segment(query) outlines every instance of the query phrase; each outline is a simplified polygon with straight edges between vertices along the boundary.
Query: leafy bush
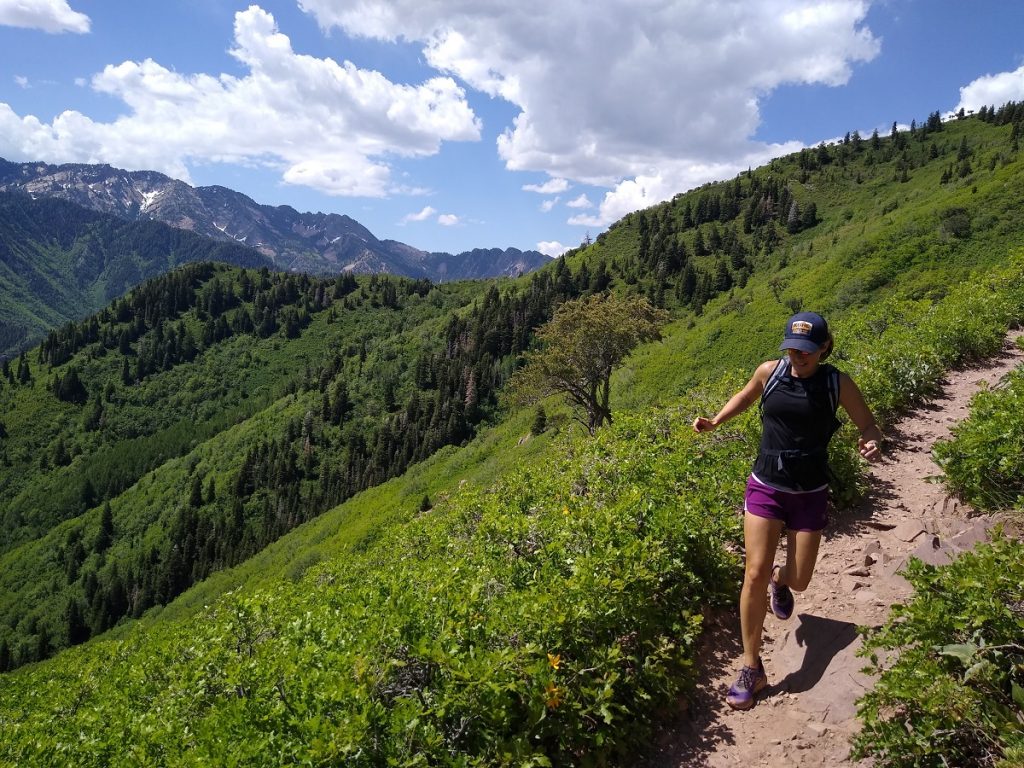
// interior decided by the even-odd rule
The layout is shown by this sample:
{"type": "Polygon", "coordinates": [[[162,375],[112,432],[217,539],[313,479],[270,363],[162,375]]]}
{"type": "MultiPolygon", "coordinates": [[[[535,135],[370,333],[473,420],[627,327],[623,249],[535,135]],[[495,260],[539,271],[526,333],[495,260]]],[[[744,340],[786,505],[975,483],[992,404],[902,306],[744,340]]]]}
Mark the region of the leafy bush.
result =
{"type": "Polygon", "coordinates": [[[692,680],[693,649],[706,608],[735,599],[740,571],[724,545],[740,538],[738,502],[753,446],[748,419],[714,438],[694,438],[689,409],[623,418],[591,440],[562,441],[558,460],[520,470],[486,490],[464,489],[391,530],[361,553],[313,566],[299,582],[230,597],[180,631],[168,624],[120,643],[95,643],[6,676],[0,695],[0,763],[83,765],[165,764],[176,759],[196,764],[507,765],[598,764],[642,746],[652,721],[692,680]]]}
{"type": "Polygon", "coordinates": [[[873,689],[857,703],[864,729],[855,737],[853,754],[857,759],[870,757],[879,768],[1020,765],[1024,755],[1024,543],[997,534],[993,541],[959,557],[952,565],[936,568],[914,559],[904,573],[916,590],[909,604],[894,607],[887,624],[867,636],[861,654],[870,656],[872,672],[880,675],[873,689]]]}
{"type": "Polygon", "coordinates": [[[885,422],[913,404],[936,394],[948,369],[992,355],[1000,349],[1008,326],[1024,318],[1024,254],[1018,253],[1003,266],[955,288],[941,301],[934,303],[924,300],[888,299],[838,325],[836,334],[839,353],[847,358],[846,370],[853,376],[877,415],[885,422]]]}
{"type": "Polygon", "coordinates": [[[983,389],[972,400],[969,418],[954,428],[952,440],[938,442],[933,451],[936,461],[943,470],[946,484],[951,490],[976,507],[982,509],[997,509],[1023,505],[1024,501],[1024,370],[1018,370],[1007,377],[1005,384],[993,389],[983,389]]]}

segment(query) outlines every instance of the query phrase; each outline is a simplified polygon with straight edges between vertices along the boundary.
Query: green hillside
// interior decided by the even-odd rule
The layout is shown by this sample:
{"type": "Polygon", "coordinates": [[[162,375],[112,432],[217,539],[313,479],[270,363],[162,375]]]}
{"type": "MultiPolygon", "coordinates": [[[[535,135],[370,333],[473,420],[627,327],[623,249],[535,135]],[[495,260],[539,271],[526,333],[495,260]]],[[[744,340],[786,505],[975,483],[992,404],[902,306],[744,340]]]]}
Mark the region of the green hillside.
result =
{"type": "MultiPolygon", "coordinates": [[[[635,749],[661,706],[684,689],[702,613],[736,594],[736,564],[726,545],[738,537],[735,507],[754,446],[750,419],[719,441],[694,443],[686,424],[742,382],[756,363],[773,355],[783,318],[799,307],[823,311],[835,325],[838,364],[853,375],[883,419],[928,395],[949,365],[994,351],[1008,325],[1023,320],[1022,273],[1024,172],[1016,141],[1024,110],[1011,105],[943,124],[935,116],[912,131],[818,147],[626,217],[592,244],[519,281],[432,286],[382,278],[348,285],[201,265],[171,273],[82,324],[64,328],[3,372],[0,489],[11,500],[0,528],[0,663],[14,668],[114,627],[114,634],[5,676],[0,701],[1,759],[91,765],[314,762],[366,764],[569,764],[589,755],[598,763],[635,749]],[[639,349],[613,379],[614,425],[592,439],[574,436],[558,403],[546,403],[551,429],[527,440],[534,411],[508,407],[500,393],[537,326],[563,301],[605,290],[643,295],[675,317],[661,341],[639,349]]],[[[840,499],[856,497],[861,472],[848,440],[834,449],[840,499]]]]}
{"type": "Polygon", "coordinates": [[[36,343],[51,329],[70,321],[77,321],[97,311],[138,284],[184,263],[199,261],[222,261],[248,267],[270,266],[270,262],[251,248],[218,242],[155,222],[129,222],[56,199],[35,200],[23,194],[0,192],[0,358],[12,356],[36,343]]]}

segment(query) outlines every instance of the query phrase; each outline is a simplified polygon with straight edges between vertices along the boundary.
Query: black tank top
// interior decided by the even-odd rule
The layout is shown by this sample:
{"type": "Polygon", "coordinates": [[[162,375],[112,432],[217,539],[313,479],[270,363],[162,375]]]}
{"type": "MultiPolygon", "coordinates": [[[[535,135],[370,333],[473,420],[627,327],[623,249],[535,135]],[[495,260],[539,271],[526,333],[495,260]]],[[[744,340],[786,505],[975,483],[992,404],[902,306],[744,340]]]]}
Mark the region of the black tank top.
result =
{"type": "Polygon", "coordinates": [[[827,446],[836,429],[840,426],[829,391],[829,378],[838,374],[832,365],[821,364],[812,376],[804,379],[793,377],[788,364],[777,384],[771,390],[762,405],[762,435],[759,452],[753,471],[757,478],[770,485],[789,490],[805,491],[819,488],[828,484],[829,476],[827,446]]]}

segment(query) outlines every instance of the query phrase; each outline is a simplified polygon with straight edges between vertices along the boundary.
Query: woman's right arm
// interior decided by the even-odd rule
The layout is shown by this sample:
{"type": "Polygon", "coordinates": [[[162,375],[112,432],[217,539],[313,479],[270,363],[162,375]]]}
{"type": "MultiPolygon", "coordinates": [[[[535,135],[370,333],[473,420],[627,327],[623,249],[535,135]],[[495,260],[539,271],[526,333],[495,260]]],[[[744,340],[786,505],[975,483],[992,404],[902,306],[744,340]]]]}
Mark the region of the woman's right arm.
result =
{"type": "Polygon", "coordinates": [[[693,423],[693,427],[696,432],[710,432],[728,420],[742,413],[760,397],[768,380],[778,361],[773,359],[764,363],[757,368],[751,378],[745,386],[731,398],[713,418],[697,417],[693,423]]]}

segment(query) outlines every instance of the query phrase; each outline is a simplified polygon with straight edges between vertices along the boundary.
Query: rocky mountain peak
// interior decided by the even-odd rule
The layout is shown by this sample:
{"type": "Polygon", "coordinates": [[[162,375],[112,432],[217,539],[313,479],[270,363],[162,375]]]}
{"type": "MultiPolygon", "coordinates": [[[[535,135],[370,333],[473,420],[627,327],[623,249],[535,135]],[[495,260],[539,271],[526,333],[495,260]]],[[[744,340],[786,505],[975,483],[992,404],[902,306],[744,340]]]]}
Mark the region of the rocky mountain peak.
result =
{"type": "Polygon", "coordinates": [[[107,165],[72,164],[54,165],[38,162],[17,164],[0,159],[0,191],[19,191],[35,197],[53,197],[130,220],[151,219],[218,240],[243,244],[259,251],[281,269],[316,274],[335,274],[346,271],[388,273],[437,281],[521,274],[543,265],[548,259],[538,252],[513,249],[478,249],[457,255],[425,252],[398,241],[380,240],[356,220],[344,214],[301,213],[290,206],[263,206],[243,194],[222,186],[194,187],[155,171],[127,171],[107,165]]]}

